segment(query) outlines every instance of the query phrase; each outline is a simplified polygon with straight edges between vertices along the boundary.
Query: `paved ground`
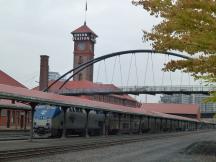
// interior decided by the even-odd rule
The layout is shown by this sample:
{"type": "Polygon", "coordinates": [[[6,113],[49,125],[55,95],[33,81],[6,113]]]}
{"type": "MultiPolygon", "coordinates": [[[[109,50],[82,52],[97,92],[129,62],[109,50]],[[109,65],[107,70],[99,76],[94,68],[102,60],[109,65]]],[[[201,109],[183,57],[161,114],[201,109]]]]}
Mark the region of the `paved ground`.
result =
{"type": "Polygon", "coordinates": [[[16,139],[25,138],[29,137],[29,133],[30,135],[29,131],[19,130],[14,131],[12,130],[0,130],[0,141],[2,141],[10,139],[16,139]]]}
{"type": "Polygon", "coordinates": [[[161,139],[150,141],[145,141],[122,145],[113,146],[104,148],[83,151],[77,152],[70,152],[62,154],[55,155],[38,158],[28,159],[15,161],[18,162],[39,162],[37,161],[44,162],[216,162],[216,156],[206,156],[190,155],[186,155],[181,153],[187,146],[195,142],[203,140],[207,140],[216,141],[216,131],[210,131],[212,132],[196,134],[181,137],[177,137],[168,139],[161,139]]]}

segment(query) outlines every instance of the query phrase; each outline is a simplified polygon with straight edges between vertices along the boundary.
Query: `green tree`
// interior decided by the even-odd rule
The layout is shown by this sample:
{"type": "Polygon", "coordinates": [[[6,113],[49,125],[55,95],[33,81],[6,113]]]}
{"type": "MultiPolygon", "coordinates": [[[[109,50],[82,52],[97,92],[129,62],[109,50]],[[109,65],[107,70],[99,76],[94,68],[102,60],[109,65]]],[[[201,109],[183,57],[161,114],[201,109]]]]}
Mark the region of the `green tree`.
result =
{"type": "MultiPolygon", "coordinates": [[[[195,59],[187,60],[171,61],[165,65],[164,71],[174,71],[178,69],[191,74],[196,78],[201,78],[209,82],[216,82],[216,15],[216,0],[133,0],[133,5],[141,6],[152,15],[163,18],[159,24],[154,26],[150,32],[144,31],[143,41],[151,41],[153,49],[161,51],[173,51],[186,52],[191,55],[195,59]]],[[[208,100],[212,101],[216,101],[216,93],[213,93],[213,97],[208,100]]]]}

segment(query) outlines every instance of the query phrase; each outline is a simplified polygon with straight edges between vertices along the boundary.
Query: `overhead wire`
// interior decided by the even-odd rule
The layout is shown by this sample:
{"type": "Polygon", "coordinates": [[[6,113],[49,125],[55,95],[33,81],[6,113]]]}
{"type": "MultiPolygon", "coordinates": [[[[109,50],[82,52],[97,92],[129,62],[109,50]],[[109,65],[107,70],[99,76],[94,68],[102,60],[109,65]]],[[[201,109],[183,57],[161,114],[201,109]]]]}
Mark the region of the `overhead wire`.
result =
{"type": "Polygon", "coordinates": [[[152,78],[153,76],[152,80],[153,78],[153,86],[155,86],[155,80],[154,67],[152,55],[152,51],[151,53],[151,57],[152,67],[152,75],[153,73],[152,78]]]}
{"type": "Polygon", "coordinates": [[[149,55],[147,55],[146,68],[145,69],[144,82],[144,87],[146,84],[147,72],[149,59],[149,55]]]}
{"type": "Polygon", "coordinates": [[[137,65],[136,56],[133,52],[135,59],[135,65],[136,73],[137,85],[138,86],[139,81],[138,74],[138,70],[137,65]]]}
{"type": "Polygon", "coordinates": [[[114,74],[115,70],[117,57],[115,57],[114,65],[113,70],[111,81],[112,84],[113,82],[114,74]]]}
{"type": "Polygon", "coordinates": [[[130,77],[131,68],[133,57],[133,55],[131,55],[130,63],[129,64],[129,68],[128,75],[127,82],[126,86],[128,86],[130,77]]]}
{"type": "Polygon", "coordinates": [[[100,73],[101,67],[100,69],[101,63],[102,62],[99,62],[98,69],[97,73],[96,82],[98,82],[98,78],[100,73]]]}
{"type": "MultiPolygon", "coordinates": [[[[163,69],[162,78],[161,86],[164,86],[164,79],[165,71],[163,69]]],[[[167,61],[166,55],[165,54],[164,59],[165,57],[165,64],[167,61]]]]}
{"type": "Polygon", "coordinates": [[[105,77],[106,81],[108,81],[107,72],[106,63],[104,58],[104,60],[105,72],[105,77]]]}
{"type": "Polygon", "coordinates": [[[119,67],[120,73],[121,85],[123,85],[122,72],[121,64],[120,57],[121,56],[117,56],[119,57],[119,67]]]}
{"type": "MultiPolygon", "coordinates": [[[[172,73],[173,72],[169,71],[169,75],[171,87],[172,87],[173,83],[172,85],[172,73]]],[[[169,62],[169,58],[170,58],[168,54],[168,60],[169,62]]]]}

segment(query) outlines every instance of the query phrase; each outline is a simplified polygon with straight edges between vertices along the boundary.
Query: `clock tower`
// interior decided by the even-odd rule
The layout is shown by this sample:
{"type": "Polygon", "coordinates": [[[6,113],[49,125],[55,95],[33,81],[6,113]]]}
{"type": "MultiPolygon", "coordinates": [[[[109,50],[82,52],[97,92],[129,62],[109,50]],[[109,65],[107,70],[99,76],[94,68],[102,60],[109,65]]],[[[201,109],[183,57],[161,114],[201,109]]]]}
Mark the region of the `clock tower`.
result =
{"type": "MultiPolygon", "coordinates": [[[[74,60],[73,69],[81,64],[86,62],[94,58],[94,46],[96,42],[96,38],[97,36],[85,23],[82,26],[70,33],[73,35],[74,47],[74,60]]],[[[73,80],[77,81],[86,80],[94,82],[93,81],[93,66],[89,66],[89,67],[85,69],[76,75],[74,76],[73,80]]]]}

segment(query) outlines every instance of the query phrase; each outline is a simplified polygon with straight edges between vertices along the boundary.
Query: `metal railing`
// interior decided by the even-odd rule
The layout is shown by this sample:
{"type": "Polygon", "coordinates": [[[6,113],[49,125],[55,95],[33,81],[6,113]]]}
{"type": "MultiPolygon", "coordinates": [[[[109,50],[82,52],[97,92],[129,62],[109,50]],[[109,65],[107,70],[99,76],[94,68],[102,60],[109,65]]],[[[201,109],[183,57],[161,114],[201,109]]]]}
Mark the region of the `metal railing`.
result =
{"type": "Polygon", "coordinates": [[[216,87],[208,86],[191,86],[186,85],[182,86],[124,86],[116,88],[88,88],[70,89],[63,89],[58,91],[58,93],[65,95],[83,95],[110,94],[153,94],[151,95],[160,94],[209,94],[209,92],[216,91],[216,87]]]}

